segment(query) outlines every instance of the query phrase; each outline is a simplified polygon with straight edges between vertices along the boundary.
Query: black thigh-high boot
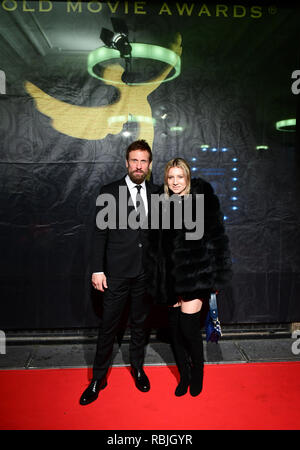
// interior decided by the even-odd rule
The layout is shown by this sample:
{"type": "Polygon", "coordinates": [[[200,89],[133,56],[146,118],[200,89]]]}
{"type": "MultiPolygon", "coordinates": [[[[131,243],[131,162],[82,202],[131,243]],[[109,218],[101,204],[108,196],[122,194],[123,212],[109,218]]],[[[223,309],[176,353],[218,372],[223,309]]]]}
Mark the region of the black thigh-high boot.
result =
{"type": "Polygon", "coordinates": [[[190,383],[190,379],[191,375],[190,370],[191,370],[190,363],[182,335],[179,325],[180,311],[180,307],[169,307],[169,312],[168,317],[170,337],[171,341],[171,345],[180,376],[180,381],[175,391],[175,396],[181,396],[187,393],[188,388],[190,383]]]}
{"type": "Polygon", "coordinates": [[[199,395],[202,390],[203,382],[203,370],[204,366],[203,347],[203,342],[201,329],[200,324],[200,312],[190,314],[180,311],[180,326],[183,336],[185,340],[191,357],[192,365],[190,387],[190,393],[193,397],[199,395]]]}

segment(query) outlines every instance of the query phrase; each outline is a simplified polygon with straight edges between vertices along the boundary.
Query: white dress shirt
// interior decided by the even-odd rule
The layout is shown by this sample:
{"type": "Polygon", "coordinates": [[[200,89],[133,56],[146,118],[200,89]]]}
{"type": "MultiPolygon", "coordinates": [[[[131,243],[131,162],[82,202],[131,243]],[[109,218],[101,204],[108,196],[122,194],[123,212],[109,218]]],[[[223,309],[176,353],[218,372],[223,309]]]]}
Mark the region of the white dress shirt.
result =
{"type": "MultiPolygon", "coordinates": [[[[136,209],[136,199],[137,191],[138,191],[136,187],[137,183],[134,183],[130,178],[128,174],[125,178],[126,183],[128,187],[135,209],[136,209]]],[[[143,187],[140,191],[145,207],[146,215],[148,214],[148,202],[147,198],[146,185],[144,180],[140,185],[143,187]]],[[[93,272],[96,274],[102,274],[105,272],[93,272]]]]}
{"type": "MultiPolygon", "coordinates": [[[[128,174],[125,178],[126,183],[130,192],[131,197],[135,208],[136,210],[136,196],[138,191],[136,187],[137,183],[134,183],[130,178],[128,174]]],[[[146,187],[145,181],[144,181],[139,185],[143,188],[140,191],[141,196],[145,206],[146,216],[148,213],[148,205],[146,187]]]]}

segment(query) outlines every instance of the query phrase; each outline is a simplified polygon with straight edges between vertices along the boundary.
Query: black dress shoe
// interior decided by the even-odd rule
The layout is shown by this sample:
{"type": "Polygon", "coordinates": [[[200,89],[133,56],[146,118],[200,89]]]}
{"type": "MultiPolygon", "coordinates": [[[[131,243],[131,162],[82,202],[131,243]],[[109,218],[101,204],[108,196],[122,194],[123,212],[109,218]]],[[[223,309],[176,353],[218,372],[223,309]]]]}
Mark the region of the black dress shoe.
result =
{"type": "Polygon", "coordinates": [[[181,376],[180,379],[180,381],[175,391],[175,396],[179,397],[184,395],[187,393],[189,385],[190,385],[190,377],[188,376],[181,376]]]}
{"type": "Polygon", "coordinates": [[[82,405],[86,405],[91,403],[97,399],[100,390],[105,388],[107,386],[107,382],[105,378],[104,379],[92,381],[88,387],[83,393],[80,399],[80,404],[82,405]]]}
{"type": "Polygon", "coordinates": [[[150,383],[148,378],[143,369],[141,367],[140,369],[132,368],[132,374],[135,381],[136,388],[143,392],[146,392],[150,390],[150,383]]]}

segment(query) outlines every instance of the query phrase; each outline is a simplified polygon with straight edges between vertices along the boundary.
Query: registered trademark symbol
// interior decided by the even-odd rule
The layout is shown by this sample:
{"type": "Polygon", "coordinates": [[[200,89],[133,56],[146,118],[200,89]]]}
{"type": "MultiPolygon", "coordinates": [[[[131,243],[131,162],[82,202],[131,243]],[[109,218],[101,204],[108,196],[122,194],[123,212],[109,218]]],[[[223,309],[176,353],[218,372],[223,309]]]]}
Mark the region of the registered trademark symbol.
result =
{"type": "Polygon", "coordinates": [[[268,8],[269,14],[271,14],[273,15],[277,13],[277,7],[275,6],[271,6],[268,8]]]}

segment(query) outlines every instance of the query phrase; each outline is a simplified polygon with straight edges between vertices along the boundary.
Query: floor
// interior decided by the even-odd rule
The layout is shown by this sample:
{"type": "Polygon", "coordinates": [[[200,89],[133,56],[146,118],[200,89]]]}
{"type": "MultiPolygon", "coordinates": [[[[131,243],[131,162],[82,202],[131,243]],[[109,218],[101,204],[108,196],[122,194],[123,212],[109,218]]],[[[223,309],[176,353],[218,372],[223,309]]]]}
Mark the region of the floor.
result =
{"type": "MultiPolygon", "coordinates": [[[[65,342],[40,341],[36,342],[7,342],[4,349],[2,345],[0,357],[0,370],[21,369],[77,368],[92,367],[96,344],[95,340],[81,342],[77,340],[65,342]]],[[[221,339],[218,344],[204,342],[205,364],[217,364],[260,362],[293,361],[300,361],[300,331],[298,339],[290,337],[262,338],[243,338],[221,339]]],[[[146,348],[145,365],[169,365],[175,363],[169,344],[156,339],[150,340],[146,348]]],[[[113,353],[112,366],[129,366],[129,344],[128,339],[124,339],[120,347],[116,342],[113,353]]]]}

